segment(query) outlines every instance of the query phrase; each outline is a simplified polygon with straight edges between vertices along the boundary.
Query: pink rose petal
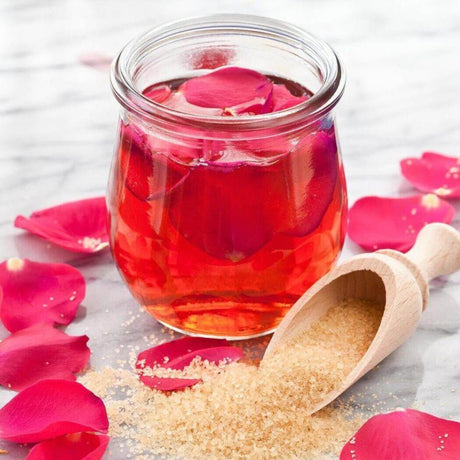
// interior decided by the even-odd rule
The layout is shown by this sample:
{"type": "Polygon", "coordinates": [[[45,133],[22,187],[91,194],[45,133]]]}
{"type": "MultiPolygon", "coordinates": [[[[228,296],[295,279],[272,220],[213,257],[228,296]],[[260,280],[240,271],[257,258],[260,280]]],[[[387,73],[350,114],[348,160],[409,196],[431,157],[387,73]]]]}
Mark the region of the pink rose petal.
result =
{"type": "Polygon", "coordinates": [[[283,190],[283,176],[279,170],[248,163],[216,163],[192,169],[187,177],[175,188],[170,193],[169,216],[173,225],[189,242],[213,257],[234,261],[239,261],[251,256],[269,242],[273,235],[275,221],[272,211],[272,202],[267,199],[267,193],[271,194],[271,200],[276,199],[283,190]],[[247,184],[251,184],[249,195],[247,184]]]}
{"type": "Polygon", "coordinates": [[[3,300],[0,306],[0,318],[6,328],[12,333],[38,323],[43,323],[67,325],[74,319],[77,309],[85,295],[85,280],[78,270],[66,264],[50,264],[35,262],[25,259],[12,258],[0,264],[0,284],[3,290],[3,300]]]}
{"type": "Polygon", "coordinates": [[[157,103],[161,103],[167,99],[171,95],[172,89],[166,84],[162,83],[160,84],[152,85],[143,91],[143,95],[148,98],[157,103]]]}
{"type": "Polygon", "coordinates": [[[301,236],[307,235],[316,229],[320,223],[332,200],[337,179],[338,171],[338,162],[337,147],[334,132],[320,131],[302,139],[293,152],[280,161],[284,162],[284,174],[286,178],[286,195],[274,210],[280,226],[286,234],[301,236]]]}
{"type": "Polygon", "coordinates": [[[274,112],[281,111],[299,104],[303,102],[308,99],[308,96],[295,96],[288,90],[284,84],[276,84],[273,86],[272,99],[272,106],[271,111],[274,112]]]}
{"type": "Polygon", "coordinates": [[[219,116],[223,115],[223,109],[219,108],[208,107],[204,107],[192,104],[187,100],[183,92],[184,91],[174,91],[170,97],[162,101],[162,105],[170,108],[180,112],[193,114],[203,116],[219,116]]]}
{"type": "Polygon", "coordinates": [[[150,388],[161,391],[179,391],[197,384],[202,380],[198,379],[172,378],[156,377],[148,376],[144,375],[140,375],[140,379],[143,384],[150,388]]]}
{"type": "MultiPolygon", "coordinates": [[[[188,102],[196,106],[214,108],[228,109],[252,102],[250,111],[254,113],[260,113],[264,105],[272,90],[273,85],[269,79],[263,75],[253,70],[236,67],[225,67],[202,76],[190,79],[183,84],[180,89],[184,94],[188,102]]],[[[240,110],[236,112],[238,113],[249,111],[247,106],[240,110]]]]}
{"type": "Polygon", "coordinates": [[[434,193],[442,197],[449,198],[460,198],[460,159],[432,152],[424,152],[421,158],[409,158],[403,159],[400,163],[402,173],[406,179],[420,191],[434,193]]]}
{"type": "Polygon", "coordinates": [[[168,154],[173,154],[174,145],[165,141],[156,140],[146,135],[134,126],[122,125],[121,129],[120,160],[120,166],[127,188],[139,199],[149,201],[162,196],[178,185],[188,173],[188,169],[168,158],[168,154]]]}
{"type": "Polygon", "coordinates": [[[69,336],[48,324],[38,324],[14,333],[0,343],[0,385],[19,391],[41,380],[54,379],[75,380],[75,373],[79,372],[85,368],[90,358],[90,351],[87,345],[88,336],[69,336]]]}
{"type": "Polygon", "coordinates": [[[98,435],[90,433],[74,433],[39,443],[32,448],[25,460],[100,460],[104,454],[110,441],[110,437],[106,435],[98,435]]]}
{"type": "Polygon", "coordinates": [[[412,247],[419,231],[428,223],[436,222],[451,223],[456,210],[448,203],[433,194],[417,195],[404,198],[387,198],[372,196],[361,198],[350,208],[349,217],[348,234],[353,241],[368,251],[380,249],[393,249],[405,252],[412,247]]]}
{"type": "Polygon", "coordinates": [[[229,346],[229,342],[224,339],[211,339],[190,337],[186,337],[181,339],[173,341],[151,348],[140,353],[136,363],[136,367],[140,375],[140,380],[148,387],[163,391],[169,391],[180,390],[200,382],[200,379],[171,378],[142,375],[143,369],[148,368],[161,367],[167,369],[183,370],[186,367],[198,356],[207,361],[217,364],[223,362],[228,363],[236,361],[243,357],[243,353],[240,348],[229,346]]]}
{"type": "Polygon", "coordinates": [[[460,452],[460,423],[454,421],[442,419],[416,410],[406,409],[389,413],[377,415],[368,420],[343,448],[339,460],[458,460],[460,452]]]}
{"type": "Polygon", "coordinates": [[[14,225],[28,231],[64,248],[75,252],[88,253],[97,252],[108,247],[108,237],[106,225],[107,213],[105,201],[105,197],[98,197],[63,204],[35,212],[28,218],[21,216],[16,217],[14,225]]]}
{"type": "Polygon", "coordinates": [[[106,433],[109,425],[106,410],[103,401],[79,383],[62,380],[43,380],[27,388],[17,395],[13,399],[0,409],[0,439],[20,443],[34,443],[72,433],[86,431],[106,433]]]}
{"type": "MultiPolygon", "coordinates": [[[[250,257],[268,243],[276,231],[297,236],[307,235],[318,226],[332,199],[338,172],[337,148],[334,134],[322,131],[303,138],[293,151],[289,153],[290,144],[280,136],[278,147],[286,150],[277,152],[271,150],[273,154],[286,154],[271,166],[243,162],[217,162],[192,169],[189,175],[170,192],[169,216],[173,225],[191,243],[213,257],[237,261],[250,257]],[[247,194],[249,189],[241,184],[251,184],[251,193],[247,194]]],[[[265,156],[274,143],[264,139],[259,143],[255,140],[240,144],[255,154],[265,156]]]]}
{"type": "Polygon", "coordinates": [[[100,71],[108,71],[112,62],[112,57],[103,54],[97,53],[86,53],[79,56],[79,60],[81,64],[94,68],[100,71]]]}

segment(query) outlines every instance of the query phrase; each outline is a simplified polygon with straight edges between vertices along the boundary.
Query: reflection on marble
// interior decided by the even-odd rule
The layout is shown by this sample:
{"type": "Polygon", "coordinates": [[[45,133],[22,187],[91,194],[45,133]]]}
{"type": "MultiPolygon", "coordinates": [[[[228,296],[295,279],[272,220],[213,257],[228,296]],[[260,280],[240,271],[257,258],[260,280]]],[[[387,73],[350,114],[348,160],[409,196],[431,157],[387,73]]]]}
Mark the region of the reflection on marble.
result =
{"type": "MultiPolygon", "coordinates": [[[[226,12],[261,14],[293,22],[328,40],[340,52],[348,73],[348,83],[345,95],[337,111],[351,202],[363,194],[408,195],[415,191],[400,177],[398,162],[403,156],[417,155],[427,148],[457,155],[460,149],[460,88],[458,50],[460,46],[460,13],[457,0],[444,0],[441,8],[438,1],[394,0],[383,2],[327,0],[254,1],[248,0],[189,0],[152,1],[90,0],[50,2],[46,0],[0,0],[0,257],[22,256],[42,261],[67,262],[80,269],[88,280],[88,293],[76,321],[66,329],[71,334],[88,334],[93,352],[91,363],[96,367],[128,358],[130,348],[147,346],[150,334],[165,335],[161,327],[135,304],[118,275],[108,252],[89,257],[69,253],[13,228],[14,216],[65,201],[104,194],[110,160],[118,108],[109,90],[108,75],[78,64],[78,55],[90,51],[113,54],[132,36],[156,24],[187,16],[226,12]]],[[[460,325],[460,274],[435,281],[430,302],[416,334],[348,392],[358,404],[373,405],[383,410],[410,405],[438,415],[460,419],[459,383],[460,325]]],[[[8,446],[12,459],[24,459],[27,449],[8,446]]],[[[343,258],[360,251],[354,244],[347,241],[343,258]]],[[[108,458],[123,459],[118,446],[113,442],[108,458]]],[[[12,392],[0,390],[0,405],[12,397],[12,392]]],[[[459,217],[453,225],[459,228],[459,217]]],[[[0,338],[7,336],[2,328],[0,338]]]]}

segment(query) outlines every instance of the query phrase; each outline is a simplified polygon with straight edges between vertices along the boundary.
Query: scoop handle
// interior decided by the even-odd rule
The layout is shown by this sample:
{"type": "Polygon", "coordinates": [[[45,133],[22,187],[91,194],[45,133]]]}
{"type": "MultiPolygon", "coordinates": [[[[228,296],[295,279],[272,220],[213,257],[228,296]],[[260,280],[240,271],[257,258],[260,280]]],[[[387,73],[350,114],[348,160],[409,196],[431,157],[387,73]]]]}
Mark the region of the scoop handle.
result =
{"type": "Polygon", "coordinates": [[[433,223],[425,226],[419,233],[414,246],[406,255],[410,260],[416,264],[423,273],[428,281],[439,276],[452,273],[460,269],[460,233],[450,225],[439,223],[433,223]]]}

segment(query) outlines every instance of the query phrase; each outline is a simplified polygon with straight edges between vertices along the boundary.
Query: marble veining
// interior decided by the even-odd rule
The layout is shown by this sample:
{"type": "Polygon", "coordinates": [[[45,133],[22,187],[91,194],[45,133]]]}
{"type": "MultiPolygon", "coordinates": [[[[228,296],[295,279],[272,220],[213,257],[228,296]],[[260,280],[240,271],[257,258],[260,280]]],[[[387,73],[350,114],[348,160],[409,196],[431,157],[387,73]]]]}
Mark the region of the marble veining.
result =
{"type": "MultiPolygon", "coordinates": [[[[151,334],[165,334],[159,325],[136,305],[119,277],[108,251],[93,257],[79,256],[51,246],[39,239],[15,229],[12,224],[15,216],[62,202],[104,194],[110,162],[118,108],[110,92],[107,74],[81,65],[78,61],[79,54],[91,51],[114,55],[125,42],[136,34],[157,24],[184,17],[224,12],[252,13],[287,20],[307,29],[330,42],[342,57],[348,76],[346,93],[337,110],[338,122],[351,202],[366,194],[394,196],[411,194],[415,191],[399,174],[399,159],[430,149],[452,154],[460,154],[460,64],[458,51],[460,46],[460,11],[457,0],[426,0],[390,1],[292,0],[288,1],[220,0],[209,2],[202,0],[139,0],[135,2],[94,0],[0,0],[0,258],[19,256],[38,260],[70,263],[82,271],[88,281],[88,293],[76,321],[66,329],[72,335],[88,333],[92,352],[91,364],[96,368],[127,357],[130,347],[148,345],[151,334]]],[[[418,330],[405,344],[348,391],[359,403],[380,405],[385,409],[413,406],[440,416],[460,419],[459,383],[460,325],[460,278],[458,274],[433,282],[431,298],[418,330]]],[[[0,443],[0,448],[8,448],[11,459],[25,459],[27,449],[0,443]]],[[[106,457],[114,460],[128,458],[115,441],[106,457]]],[[[359,248],[347,240],[343,257],[360,252],[359,248]]],[[[0,389],[0,405],[9,400],[14,394],[0,389]]],[[[457,215],[453,225],[460,229],[460,219],[457,215]]],[[[6,337],[6,332],[0,328],[0,339],[6,337]]]]}

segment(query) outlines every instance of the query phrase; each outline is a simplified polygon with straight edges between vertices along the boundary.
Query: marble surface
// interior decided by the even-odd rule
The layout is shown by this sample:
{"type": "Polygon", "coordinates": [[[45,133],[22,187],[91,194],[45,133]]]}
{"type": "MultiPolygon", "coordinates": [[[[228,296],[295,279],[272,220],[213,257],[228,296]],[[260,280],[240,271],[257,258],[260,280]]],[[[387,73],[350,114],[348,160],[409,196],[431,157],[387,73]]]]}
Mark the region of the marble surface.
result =
{"type": "MultiPolygon", "coordinates": [[[[295,23],[328,40],[342,56],[348,73],[346,94],[338,108],[338,119],[351,202],[366,193],[393,196],[412,194],[414,189],[400,177],[398,162],[404,156],[417,155],[427,148],[458,155],[460,147],[460,11],[457,0],[430,1],[360,1],[324,0],[311,1],[175,0],[139,0],[132,2],[117,0],[0,0],[0,258],[18,256],[43,261],[69,262],[82,271],[88,281],[88,293],[76,321],[66,329],[71,334],[89,334],[92,351],[92,365],[97,367],[127,356],[130,347],[147,345],[149,334],[164,334],[158,324],[137,306],[121,281],[108,252],[92,257],[79,256],[50,246],[41,240],[15,229],[12,224],[16,214],[28,214],[34,210],[69,200],[103,194],[105,190],[117,117],[117,106],[110,92],[107,74],[81,65],[77,59],[81,53],[92,51],[113,55],[132,36],[157,24],[179,18],[221,12],[243,12],[270,16],[295,23]]],[[[414,406],[440,416],[460,419],[459,382],[460,328],[460,275],[434,281],[429,306],[416,333],[399,349],[351,390],[364,404],[382,402],[386,408],[414,406]]],[[[7,445],[11,459],[24,459],[27,449],[7,445]]],[[[114,442],[107,457],[113,459],[127,458],[114,442]]],[[[342,258],[360,251],[356,246],[347,241],[342,258]]],[[[0,404],[6,403],[14,394],[0,389],[0,404]]],[[[453,224],[459,229],[460,220],[458,216],[453,224]]],[[[2,328],[0,338],[8,335],[2,328]]]]}

